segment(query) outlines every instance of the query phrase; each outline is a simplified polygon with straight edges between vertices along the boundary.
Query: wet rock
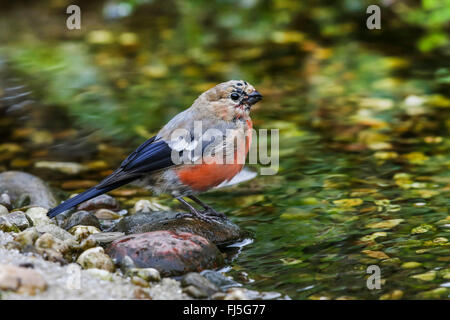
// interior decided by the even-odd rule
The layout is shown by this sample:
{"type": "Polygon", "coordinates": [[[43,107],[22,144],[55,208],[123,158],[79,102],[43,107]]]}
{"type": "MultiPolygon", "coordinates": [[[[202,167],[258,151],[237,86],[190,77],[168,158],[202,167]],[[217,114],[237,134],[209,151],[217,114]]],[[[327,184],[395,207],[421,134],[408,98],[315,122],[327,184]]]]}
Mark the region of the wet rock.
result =
{"type": "Polygon", "coordinates": [[[111,210],[107,209],[100,209],[95,212],[95,217],[102,220],[115,220],[121,218],[122,218],[122,216],[115,212],[111,210]]]}
{"type": "Polygon", "coordinates": [[[104,194],[103,194],[80,204],[77,208],[80,210],[91,211],[99,209],[105,209],[118,210],[119,206],[116,200],[112,197],[108,195],[104,194]]]}
{"type": "Polygon", "coordinates": [[[24,230],[30,226],[30,221],[29,221],[24,213],[20,211],[16,211],[2,216],[0,216],[0,229],[7,232],[8,231],[1,227],[6,224],[6,228],[7,230],[9,225],[12,230],[9,231],[17,230],[21,231],[24,230]]]}
{"type": "Polygon", "coordinates": [[[82,165],[78,163],[72,162],[67,162],[45,161],[39,161],[34,164],[35,169],[36,168],[42,169],[46,169],[59,172],[64,174],[71,175],[76,175],[86,170],[86,168],[82,165]]]}
{"type": "Polygon", "coordinates": [[[217,286],[212,283],[207,279],[200,274],[194,272],[190,272],[182,277],[181,282],[182,287],[194,287],[198,290],[193,290],[198,295],[193,297],[199,298],[207,297],[212,295],[219,290],[217,286]]]}
{"type": "Polygon", "coordinates": [[[67,230],[71,229],[72,227],[80,225],[85,226],[92,226],[97,228],[100,229],[100,223],[98,219],[94,214],[87,211],[81,210],[83,211],[77,211],[70,215],[70,216],[63,225],[63,228],[67,230]]]}
{"type": "Polygon", "coordinates": [[[132,268],[128,270],[127,274],[133,276],[139,277],[148,282],[159,282],[161,279],[159,271],[153,268],[132,268]]]}
{"type": "Polygon", "coordinates": [[[32,269],[1,264],[0,267],[0,290],[9,290],[17,292],[26,294],[33,295],[40,291],[45,291],[47,287],[46,281],[40,273],[32,269]]]}
{"type": "Polygon", "coordinates": [[[124,218],[116,225],[116,230],[128,234],[142,233],[159,230],[167,230],[192,233],[201,236],[218,245],[226,245],[241,240],[250,235],[246,232],[241,230],[238,226],[227,219],[214,220],[213,222],[207,222],[189,217],[180,213],[166,211],[161,212],[147,212],[139,213],[124,218]]]}
{"type": "Polygon", "coordinates": [[[98,233],[95,233],[91,235],[92,239],[96,241],[99,245],[104,246],[108,245],[115,240],[124,236],[125,234],[121,232],[102,232],[98,233]]]}
{"type": "Polygon", "coordinates": [[[134,265],[139,268],[155,268],[164,276],[174,276],[184,274],[191,271],[200,271],[204,269],[208,269],[215,268],[223,264],[223,258],[217,247],[206,239],[200,236],[185,232],[169,231],[154,231],[135,235],[126,236],[116,240],[108,247],[107,252],[120,266],[125,261],[127,256],[131,259],[134,265]]]}
{"type": "Polygon", "coordinates": [[[69,230],[70,234],[71,234],[75,237],[77,241],[81,241],[88,238],[91,235],[102,232],[97,228],[92,226],[83,226],[79,225],[73,227],[69,230]]]}
{"type": "Polygon", "coordinates": [[[221,273],[217,271],[209,270],[205,270],[200,273],[200,274],[207,279],[221,290],[225,290],[232,287],[240,287],[243,285],[225,276],[221,273]]]}
{"type": "Polygon", "coordinates": [[[9,214],[8,213],[9,211],[8,210],[4,205],[0,204],[0,216],[3,215],[9,214]]]}
{"type": "Polygon", "coordinates": [[[42,207],[33,207],[35,208],[31,208],[26,211],[26,215],[32,220],[34,226],[40,226],[44,225],[53,224],[53,222],[47,215],[48,210],[42,207]]]}
{"type": "Polygon", "coordinates": [[[85,251],[78,257],[77,262],[79,264],[85,269],[95,268],[112,272],[115,270],[114,265],[110,257],[104,253],[104,249],[101,247],[95,247],[85,251]]]}
{"type": "Polygon", "coordinates": [[[70,247],[76,247],[77,245],[76,238],[68,232],[65,230],[57,226],[52,224],[47,224],[49,225],[45,225],[35,226],[36,230],[42,234],[43,233],[48,233],[55,237],[56,238],[64,242],[70,247]]]}
{"type": "Polygon", "coordinates": [[[16,171],[8,171],[0,174],[0,194],[7,193],[13,203],[17,201],[21,196],[26,195],[30,198],[30,205],[43,207],[48,209],[55,206],[57,202],[51,191],[43,181],[35,176],[27,173],[16,171]]]}

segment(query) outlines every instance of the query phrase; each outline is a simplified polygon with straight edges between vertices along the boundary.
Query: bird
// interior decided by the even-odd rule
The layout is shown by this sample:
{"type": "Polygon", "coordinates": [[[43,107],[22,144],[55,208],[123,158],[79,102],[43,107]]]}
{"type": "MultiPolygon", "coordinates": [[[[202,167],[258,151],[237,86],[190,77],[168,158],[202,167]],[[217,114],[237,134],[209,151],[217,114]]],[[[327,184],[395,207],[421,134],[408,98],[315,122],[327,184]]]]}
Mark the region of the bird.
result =
{"type": "Polygon", "coordinates": [[[150,138],[133,151],[120,165],[117,169],[97,185],[65,201],[48,211],[47,215],[52,218],[88,200],[132,182],[153,191],[157,195],[164,193],[172,195],[176,199],[189,211],[187,214],[205,221],[227,217],[222,213],[218,212],[196,196],[230,180],[242,170],[246,156],[250,148],[253,128],[250,112],[252,106],[262,99],[262,95],[249,83],[243,80],[231,80],[216,85],[199,95],[190,107],[174,116],[156,135],[150,138]],[[204,209],[199,210],[184,199],[189,198],[204,209]]]}

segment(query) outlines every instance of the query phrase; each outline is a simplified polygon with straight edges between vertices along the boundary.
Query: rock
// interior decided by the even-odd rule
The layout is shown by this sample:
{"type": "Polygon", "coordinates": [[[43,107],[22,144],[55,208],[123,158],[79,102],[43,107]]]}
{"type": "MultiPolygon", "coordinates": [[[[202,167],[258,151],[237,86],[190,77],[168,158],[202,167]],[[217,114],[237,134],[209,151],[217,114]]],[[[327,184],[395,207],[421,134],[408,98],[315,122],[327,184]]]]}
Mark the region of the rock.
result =
{"type": "Polygon", "coordinates": [[[223,258],[220,252],[215,245],[206,239],[200,236],[185,232],[169,231],[155,231],[145,233],[127,236],[117,239],[108,247],[107,252],[120,266],[127,256],[132,260],[134,265],[139,268],[155,268],[164,276],[174,276],[184,274],[191,271],[200,271],[204,269],[208,269],[215,268],[223,264],[223,258]]]}
{"type": "Polygon", "coordinates": [[[134,213],[158,211],[162,211],[169,210],[169,208],[160,204],[156,202],[152,202],[148,200],[144,199],[143,199],[136,202],[131,212],[134,213]]]}
{"type": "Polygon", "coordinates": [[[179,282],[173,279],[169,278],[164,278],[158,283],[153,285],[149,288],[150,296],[153,297],[158,297],[158,299],[169,300],[185,300],[190,298],[182,292],[179,282]]]}
{"type": "Polygon", "coordinates": [[[4,206],[5,205],[0,204],[0,216],[3,215],[5,215],[9,213],[8,209],[4,206]]]}
{"type": "Polygon", "coordinates": [[[232,287],[240,287],[243,285],[225,276],[221,273],[217,271],[209,270],[203,270],[200,274],[207,279],[212,283],[222,290],[225,290],[232,287]]]}
{"type": "Polygon", "coordinates": [[[115,240],[124,236],[125,234],[121,232],[101,232],[99,233],[95,233],[89,236],[94,240],[99,244],[99,245],[104,246],[108,245],[115,240]]]}
{"type": "Polygon", "coordinates": [[[71,175],[76,175],[86,170],[86,168],[82,165],[78,163],[72,162],[68,162],[46,161],[39,161],[34,164],[35,169],[36,168],[42,169],[46,169],[59,172],[64,174],[71,175]]]}
{"type": "Polygon", "coordinates": [[[47,287],[46,281],[40,273],[34,270],[27,268],[18,267],[10,265],[6,265],[2,264],[0,267],[0,290],[8,290],[15,291],[19,293],[23,293],[33,295],[40,291],[45,291],[47,287]]]}
{"type": "Polygon", "coordinates": [[[132,283],[138,286],[143,287],[149,287],[149,283],[143,279],[139,277],[135,276],[134,275],[131,279],[131,283],[132,283]]]}
{"type": "Polygon", "coordinates": [[[95,277],[106,281],[112,281],[113,277],[112,278],[112,273],[106,270],[99,269],[95,268],[89,268],[91,269],[87,269],[86,272],[95,277]]]}
{"type": "Polygon", "coordinates": [[[29,228],[19,233],[14,237],[14,241],[20,243],[23,247],[32,246],[37,239],[39,238],[40,234],[36,229],[37,228],[29,228]]]}
{"type": "Polygon", "coordinates": [[[4,229],[12,229],[10,231],[19,230],[16,232],[24,230],[30,226],[30,221],[29,221],[24,213],[20,211],[16,211],[2,216],[0,216],[0,230],[3,230],[3,231],[8,232],[8,230],[4,229]],[[6,224],[6,228],[2,227],[2,225],[5,226],[6,224]]]}
{"type": "Polygon", "coordinates": [[[139,277],[148,282],[152,281],[153,282],[159,282],[161,279],[159,271],[153,268],[130,268],[127,273],[132,276],[136,276],[139,277]]]}
{"type": "Polygon", "coordinates": [[[45,259],[50,261],[64,263],[71,260],[70,251],[70,247],[63,241],[55,237],[49,233],[45,233],[39,237],[36,241],[34,245],[38,253],[42,255],[45,259]]]}
{"type": "Polygon", "coordinates": [[[204,291],[200,289],[197,287],[190,285],[192,286],[190,286],[183,288],[183,292],[194,298],[199,299],[203,299],[208,297],[208,294],[204,291]]]}
{"type": "Polygon", "coordinates": [[[119,206],[116,200],[112,197],[108,195],[104,194],[103,194],[80,204],[77,208],[80,210],[91,211],[99,209],[105,209],[118,210],[119,206]]]}
{"type": "Polygon", "coordinates": [[[92,226],[83,226],[79,225],[71,228],[69,231],[77,240],[77,241],[81,241],[88,238],[91,235],[102,232],[97,228],[92,226]]]}
{"type": "Polygon", "coordinates": [[[98,246],[98,243],[92,238],[92,234],[85,239],[82,240],[79,246],[79,250],[80,249],[83,251],[85,251],[91,248],[98,246]]]}
{"type": "Polygon", "coordinates": [[[48,233],[55,237],[56,238],[64,242],[70,247],[77,247],[77,242],[75,237],[65,230],[55,225],[51,224],[46,224],[48,225],[39,225],[35,227],[38,232],[42,234],[43,233],[48,233]]]}
{"type": "Polygon", "coordinates": [[[53,223],[47,215],[48,210],[42,207],[34,207],[32,208],[31,208],[26,211],[26,215],[32,220],[34,226],[40,226],[44,225],[53,224],[53,223]]]}
{"type": "Polygon", "coordinates": [[[122,218],[122,216],[115,212],[111,210],[107,209],[100,209],[95,212],[95,217],[102,220],[115,220],[121,218],[122,218]]]}
{"type": "Polygon", "coordinates": [[[9,193],[1,193],[0,196],[0,204],[9,210],[13,209],[12,208],[11,200],[9,195],[7,194],[9,193]]]}
{"type": "Polygon", "coordinates": [[[110,272],[114,272],[114,265],[110,257],[104,253],[104,249],[101,247],[95,247],[85,251],[78,257],[77,262],[79,264],[85,269],[95,268],[108,271],[110,272]]]}
{"type": "Polygon", "coordinates": [[[12,224],[10,220],[5,216],[0,216],[0,231],[7,232],[18,232],[20,231],[18,227],[12,224]]]}
{"type": "Polygon", "coordinates": [[[217,245],[225,245],[239,241],[250,235],[243,231],[235,224],[228,220],[218,220],[211,223],[189,217],[183,217],[183,214],[167,211],[161,211],[159,212],[147,212],[139,213],[123,218],[116,226],[116,230],[128,234],[133,234],[161,230],[169,230],[173,231],[193,233],[205,238],[217,245]]]}
{"type": "Polygon", "coordinates": [[[190,272],[182,277],[181,281],[181,285],[184,287],[188,287],[192,286],[198,289],[196,293],[201,293],[202,297],[206,297],[212,295],[219,290],[216,285],[212,283],[207,279],[198,273],[192,272],[190,272]]]}
{"type": "Polygon", "coordinates": [[[0,174],[0,194],[7,193],[12,202],[16,202],[21,196],[26,195],[30,198],[30,205],[42,207],[47,209],[55,206],[57,202],[51,191],[42,180],[30,174],[17,171],[7,171],[0,174]]]}
{"type": "Polygon", "coordinates": [[[100,223],[98,219],[94,214],[87,211],[77,211],[70,215],[70,216],[63,225],[63,228],[67,230],[71,229],[72,227],[80,225],[85,226],[92,226],[97,228],[100,229],[100,223]]]}

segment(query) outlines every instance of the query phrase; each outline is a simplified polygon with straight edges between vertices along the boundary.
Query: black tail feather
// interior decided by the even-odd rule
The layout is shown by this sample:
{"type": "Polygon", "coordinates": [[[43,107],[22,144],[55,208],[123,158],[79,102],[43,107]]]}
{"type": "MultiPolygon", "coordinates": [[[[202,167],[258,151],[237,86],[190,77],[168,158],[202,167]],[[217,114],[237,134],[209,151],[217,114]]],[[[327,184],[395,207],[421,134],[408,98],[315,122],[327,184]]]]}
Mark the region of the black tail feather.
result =
{"type": "Polygon", "coordinates": [[[65,201],[56,207],[51,209],[47,214],[50,218],[52,218],[61,213],[72,208],[73,207],[83,202],[105,193],[117,188],[130,182],[136,178],[126,180],[110,185],[107,187],[101,188],[93,187],[80,194],[76,195],[76,196],[65,201]]]}

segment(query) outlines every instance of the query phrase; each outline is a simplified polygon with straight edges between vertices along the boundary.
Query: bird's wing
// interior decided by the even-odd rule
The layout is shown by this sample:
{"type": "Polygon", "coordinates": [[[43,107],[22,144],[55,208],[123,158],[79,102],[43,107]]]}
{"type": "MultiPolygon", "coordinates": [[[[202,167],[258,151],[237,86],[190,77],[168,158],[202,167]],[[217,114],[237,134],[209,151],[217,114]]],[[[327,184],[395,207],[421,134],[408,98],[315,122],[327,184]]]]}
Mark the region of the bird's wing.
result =
{"type": "Polygon", "coordinates": [[[118,169],[96,186],[96,188],[104,188],[125,180],[136,179],[144,174],[169,167],[174,165],[171,158],[172,150],[164,140],[157,140],[156,136],[149,139],[141,145],[123,161],[118,169]]]}
{"type": "Polygon", "coordinates": [[[165,168],[173,165],[171,158],[172,150],[165,141],[152,137],[140,146],[124,160],[118,169],[97,185],[71,198],[52,209],[47,213],[49,217],[53,217],[83,202],[124,185],[139,178],[146,173],[165,168]]]}

